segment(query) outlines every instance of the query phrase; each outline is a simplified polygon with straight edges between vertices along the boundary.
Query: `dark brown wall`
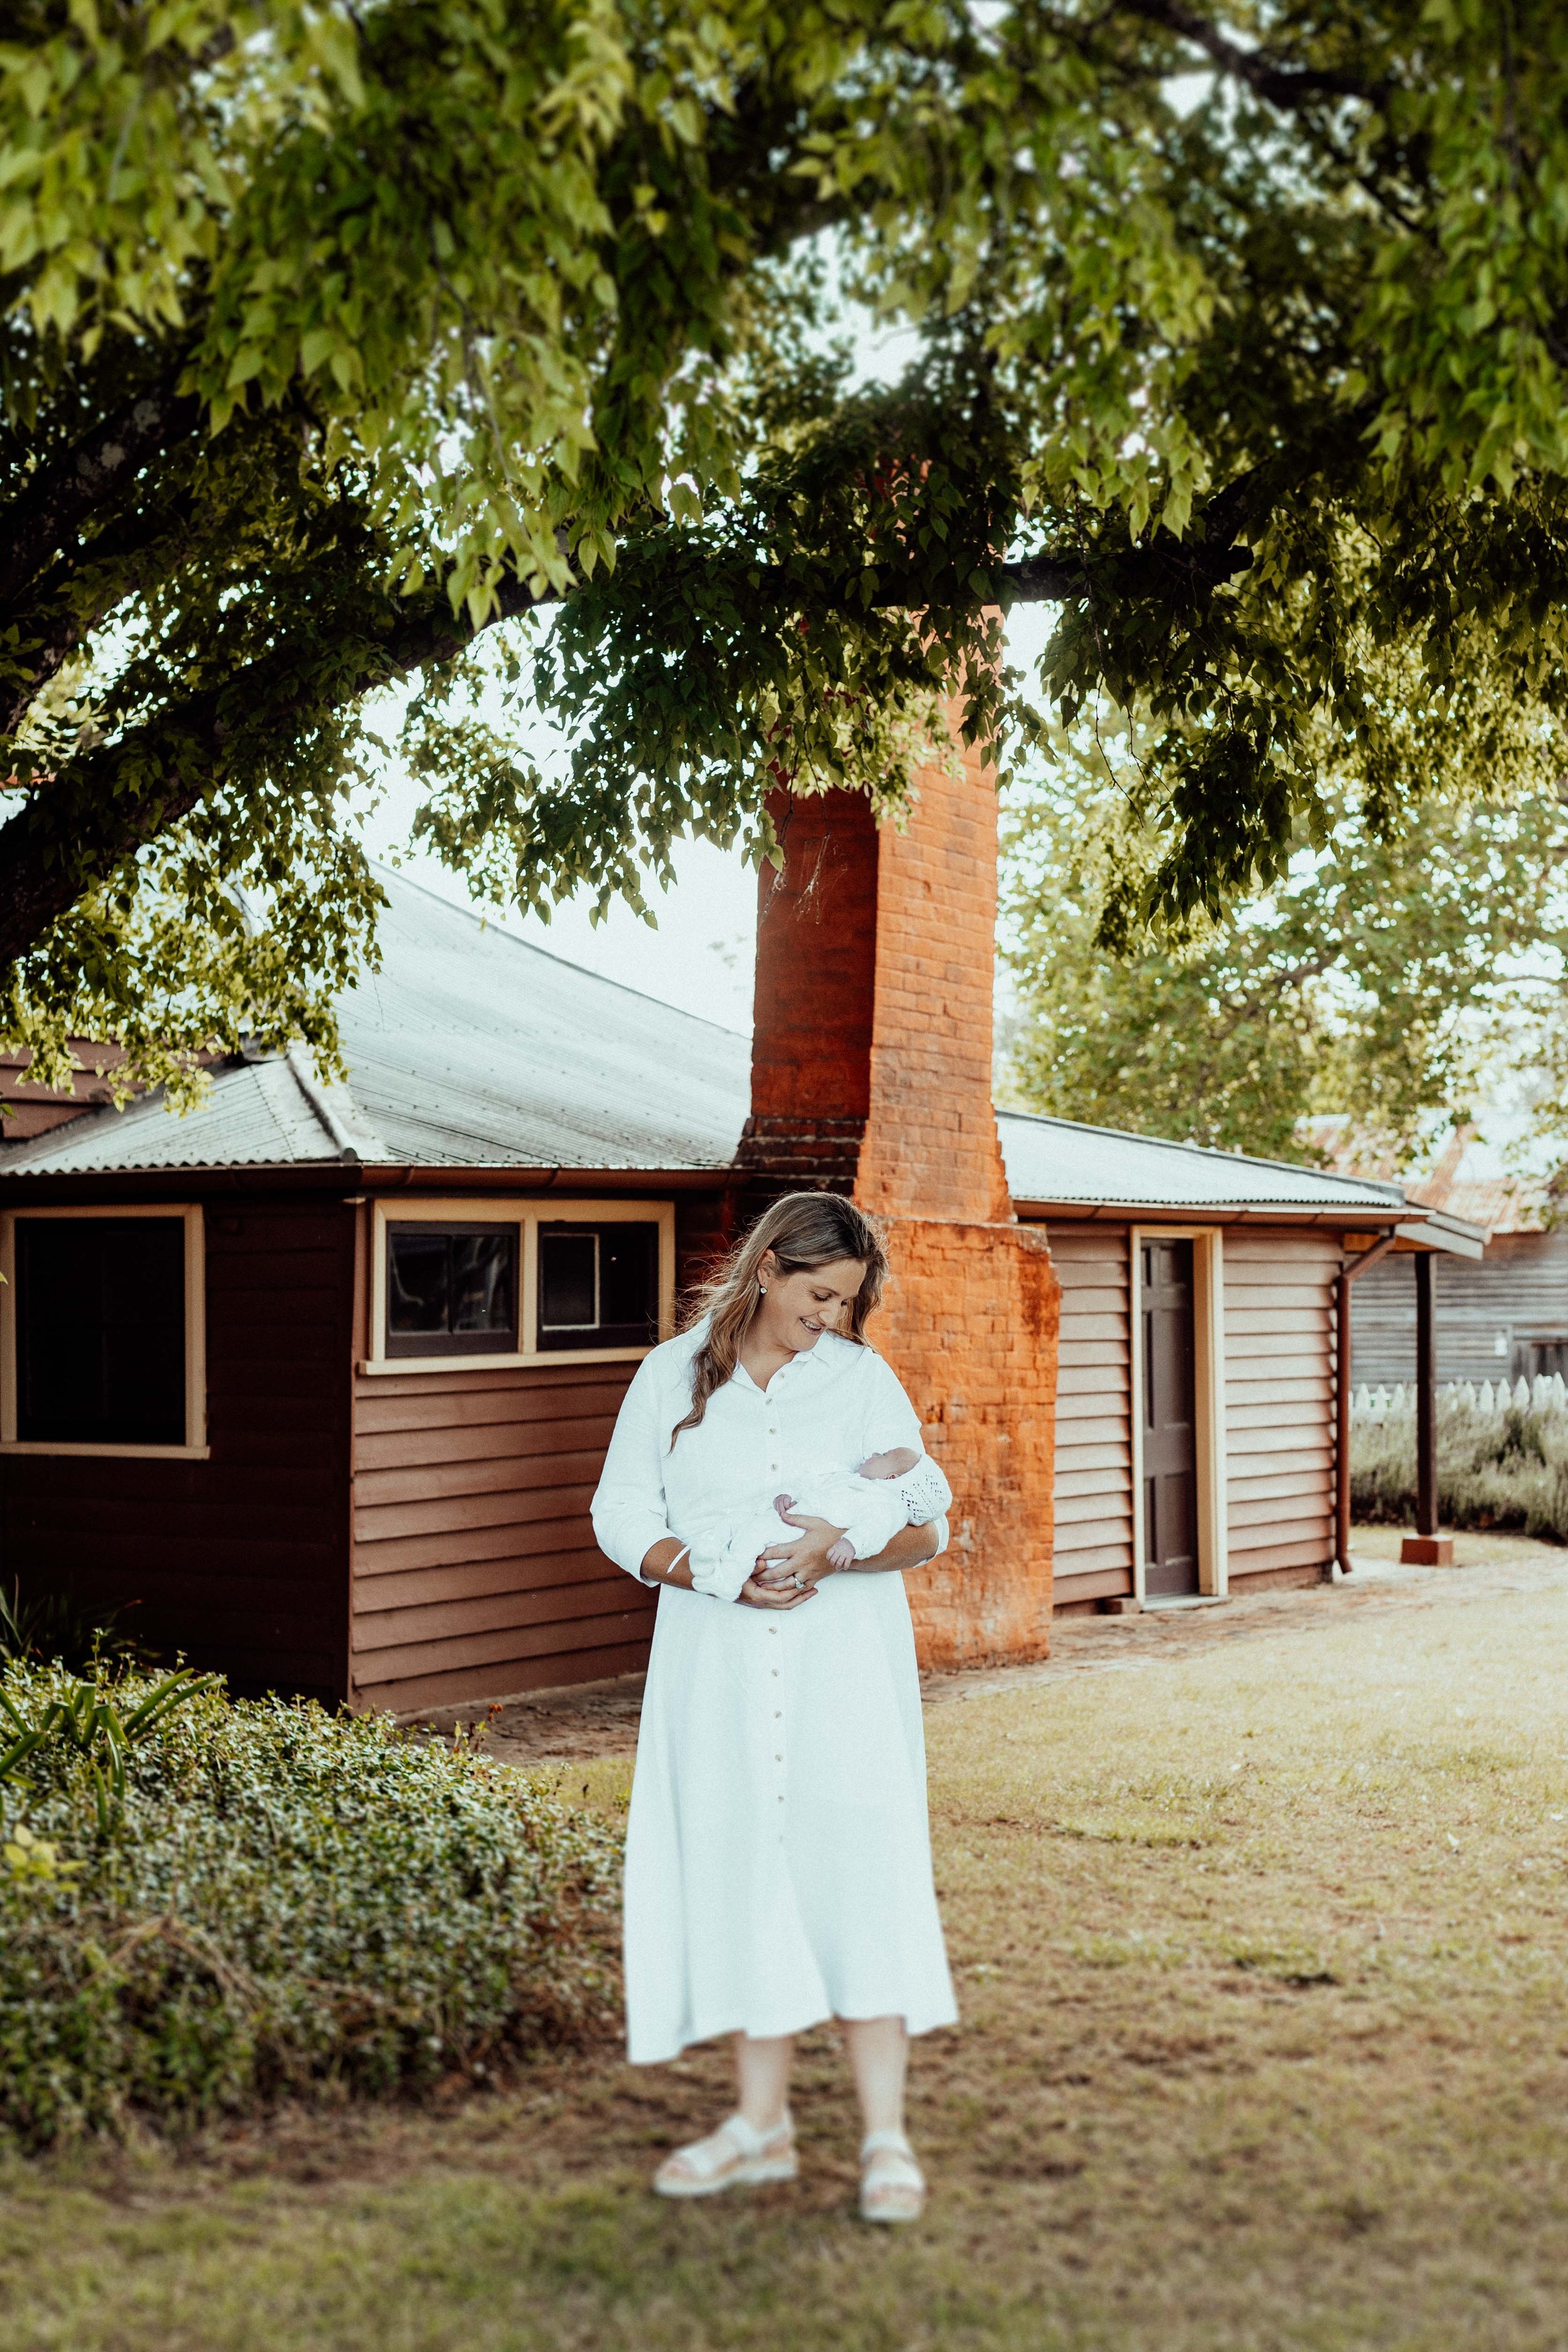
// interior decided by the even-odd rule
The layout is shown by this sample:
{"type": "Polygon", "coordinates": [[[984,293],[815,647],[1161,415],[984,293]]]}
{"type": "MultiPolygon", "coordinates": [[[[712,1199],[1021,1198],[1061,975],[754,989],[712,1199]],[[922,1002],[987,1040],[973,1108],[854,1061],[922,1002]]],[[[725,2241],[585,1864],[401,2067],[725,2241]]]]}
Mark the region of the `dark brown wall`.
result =
{"type": "MultiPolygon", "coordinates": [[[[8,1455],[0,1460],[0,1574],[31,1587],[67,1582],[94,1601],[139,1604],[132,1622],[165,1653],[182,1649],[194,1664],[224,1670],[240,1690],[271,1687],[336,1698],[347,1690],[349,1358],[353,1295],[353,1213],[340,1195],[238,1194],[228,1186],[205,1204],[208,1461],[189,1462],[118,1457],[8,1455]]],[[[178,1202],[195,1197],[188,1178],[154,1195],[143,1188],[134,1197],[178,1202]]],[[[18,1185],[5,1205],[27,1206],[18,1185]]]]}

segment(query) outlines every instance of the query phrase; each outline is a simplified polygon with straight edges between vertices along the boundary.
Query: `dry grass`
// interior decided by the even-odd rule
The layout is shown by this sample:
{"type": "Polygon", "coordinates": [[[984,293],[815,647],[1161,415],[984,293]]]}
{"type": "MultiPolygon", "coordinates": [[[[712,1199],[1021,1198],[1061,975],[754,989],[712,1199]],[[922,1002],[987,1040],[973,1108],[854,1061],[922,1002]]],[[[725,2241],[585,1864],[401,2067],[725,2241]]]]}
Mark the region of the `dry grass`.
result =
{"type": "MultiPolygon", "coordinates": [[[[653,2150],[710,2122],[722,2094],[717,2055],[635,2075],[606,2051],[441,2115],[382,2112],[279,2123],[175,2159],[151,2152],[0,2172],[0,2344],[9,2352],[302,2352],[304,2347],[391,2352],[1558,2352],[1568,2340],[1568,1927],[1563,1901],[1568,1840],[1568,1567],[1544,1587],[1467,1603],[1463,1573],[1433,1587],[1431,1605],[1314,1620],[1127,1671],[1065,1675],[935,1708],[930,1717],[940,1874],[966,2024],[919,2052],[914,2123],[937,2192],[919,2231],[879,2241],[850,2219],[854,2125],[829,2035],[815,2037],[798,2104],[808,2168],[799,2189],[689,2210],[658,2205],[643,2186],[653,2150]]],[[[572,1780],[614,1809],[628,1781],[624,1759],[578,1765],[572,1780]]]]}

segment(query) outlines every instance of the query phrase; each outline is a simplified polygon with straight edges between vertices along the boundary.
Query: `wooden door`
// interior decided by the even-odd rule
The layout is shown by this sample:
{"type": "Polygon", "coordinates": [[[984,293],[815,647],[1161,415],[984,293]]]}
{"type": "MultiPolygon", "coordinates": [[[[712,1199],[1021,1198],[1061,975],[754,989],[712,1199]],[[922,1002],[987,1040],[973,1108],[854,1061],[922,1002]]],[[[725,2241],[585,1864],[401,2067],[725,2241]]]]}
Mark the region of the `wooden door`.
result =
{"type": "Polygon", "coordinates": [[[1191,1240],[1144,1242],[1142,1252],[1142,1428],[1145,1591],[1150,1597],[1187,1594],[1199,1591],[1197,1548],[1194,1244],[1191,1240]]]}

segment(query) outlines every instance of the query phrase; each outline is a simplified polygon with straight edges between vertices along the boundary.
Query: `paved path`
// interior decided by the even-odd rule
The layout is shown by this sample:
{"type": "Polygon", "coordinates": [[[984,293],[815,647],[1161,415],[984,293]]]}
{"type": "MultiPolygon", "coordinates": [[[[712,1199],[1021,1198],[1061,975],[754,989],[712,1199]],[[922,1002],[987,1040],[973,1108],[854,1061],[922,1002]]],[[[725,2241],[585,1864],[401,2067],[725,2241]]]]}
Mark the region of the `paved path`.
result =
{"type": "MultiPolygon", "coordinates": [[[[1067,1618],[1055,1624],[1051,1658],[1036,1664],[931,1675],[924,1678],[924,1701],[931,1707],[1084,1672],[1140,1671],[1235,1642],[1331,1630],[1353,1617],[1568,1589],[1568,1550],[1510,1537],[1463,1537],[1458,1539],[1458,1565],[1447,1570],[1399,1566],[1396,1532],[1366,1529],[1353,1551],[1354,1574],[1342,1583],[1258,1594],[1206,1606],[1151,1609],[1137,1616],[1067,1618]]],[[[638,1675],[513,1701],[499,1708],[490,1718],[489,1751],[520,1761],[629,1755],[635,1748],[644,1678],[638,1675]]],[[[479,1710],[446,1711],[431,1719],[447,1728],[459,1714],[471,1719],[479,1710]]]]}

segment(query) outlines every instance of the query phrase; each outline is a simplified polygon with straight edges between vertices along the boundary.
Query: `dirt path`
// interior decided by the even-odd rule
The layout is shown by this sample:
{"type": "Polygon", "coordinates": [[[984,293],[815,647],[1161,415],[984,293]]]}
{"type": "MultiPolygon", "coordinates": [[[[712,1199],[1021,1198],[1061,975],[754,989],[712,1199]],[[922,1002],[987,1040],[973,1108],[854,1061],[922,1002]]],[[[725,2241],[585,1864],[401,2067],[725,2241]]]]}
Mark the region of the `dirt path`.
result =
{"type": "MultiPolygon", "coordinates": [[[[1149,1609],[1138,1616],[1066,1618],[1054,1626],[1052,1657],[1037,1664],[930,1675],[924,1681],[925,1703],[931,1707],[1082,1674],[1143,1669],[1258,1637],[1328,1633],[1362,1615],[1422,1610],[1456,1601],[1480,1603],[1506,1595],[1568,1591],[1568,1550],[1511,1536],[1471,1536],[1458,1538],[1456,1567],[1443,1570],[1399,1565],[1397,1530],[1363,1528],[1353,1552],[1354,1575],[1342,1583],[1262,1593],[1214,1604],[1149,1609]]],[[[624,1757],[635,1749],[644,1677],[637,1675],[515,1700],[490,1717],[489,1745],[493,1753],[519,1761],[624,1757]]],[[[430,1718],[442,1730],[476,1714],[473,1709],[447,1711],[430,1718]]]]}

